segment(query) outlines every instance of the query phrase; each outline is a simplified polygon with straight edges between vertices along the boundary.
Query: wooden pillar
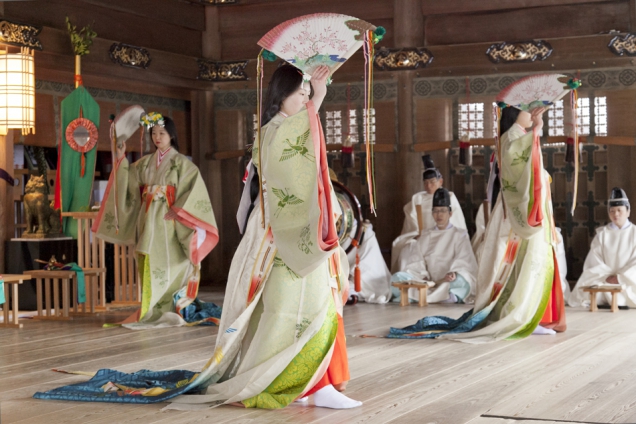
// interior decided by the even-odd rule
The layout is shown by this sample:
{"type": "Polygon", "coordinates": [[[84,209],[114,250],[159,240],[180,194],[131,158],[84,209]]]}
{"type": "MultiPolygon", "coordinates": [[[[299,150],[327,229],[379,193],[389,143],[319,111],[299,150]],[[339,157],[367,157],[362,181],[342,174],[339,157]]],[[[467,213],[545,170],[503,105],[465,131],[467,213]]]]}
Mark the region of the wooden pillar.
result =
{"type": "MultiPolygon", "coordinates": [[[[3,179],[0,179],[0,274],[6,273],[5,254],[5,248],[6,244],[14,235],[14,186],[3,179]]],[[[14,130],[9,130],[7,136],[0,136],[0,167],[13,176],[13,136],[14,130]]]]}
{"type": "MultiPolygon", "coordinates": [[[[415,76],[415,71],[398,71],[397,75],[398,83],[398,141],[397,168],[401,171],[397,173],[401,204],[407,203],[413,194],[422,190],[420,155],[412,150],[415,138],[414,123],[413,92],[413,80],[415,76]]],[[[395,47],[417,47],[424,45],[424,19],[419,1],[394,0],[394,9],[395,47]]]]}
{"type": "MultiPolygon", "coordinates": [[[[191,95],[191,121],[193,138],[192,149],[193,161],[199,168],[209,193],[220,238],[219,243],[202,263],[202,280],[213,281],[216,285],[225,281],[226,275],[223,271],[224,256],[222,227],[223,219],[222,210],[223,204],[222,200],[221,167],[220,161],[206,160],[206,154],[215,152],[215,132],[214,89],[212,85],[207,91],[193,91],[191,95]]],[[[205,6],[205,29],[202,33],[202,57],[213,60],[221,60],[221,49],[218,6],[205,6]]]]}

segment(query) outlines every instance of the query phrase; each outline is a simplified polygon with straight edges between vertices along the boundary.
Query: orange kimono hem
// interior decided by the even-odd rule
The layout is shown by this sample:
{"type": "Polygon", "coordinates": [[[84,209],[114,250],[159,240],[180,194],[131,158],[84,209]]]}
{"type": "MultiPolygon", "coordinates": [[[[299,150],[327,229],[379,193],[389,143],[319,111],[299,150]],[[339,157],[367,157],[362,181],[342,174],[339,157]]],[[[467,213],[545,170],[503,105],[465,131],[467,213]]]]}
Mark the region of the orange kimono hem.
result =
{"type": "Polygon", "coordinates": [[[541,327],[552,329],[558,332],[563,332],[567,328],[565,316],[564,301],[556,253],[553,254],[554,265],[554,273],[551,293],[543,317],[540,322],[541,327]]]}
{"type": "Polygon", "coordinates": [[[343,318],[339,315],[337,315],[338,323],[338,327],[332,356],[330,362],[326,371],[322,378],[318,381],[314,387],[307,392],[304,396],[308,396],[329,385],[337,385],[350,380],[350,376],[349,371],[343,318]]]}

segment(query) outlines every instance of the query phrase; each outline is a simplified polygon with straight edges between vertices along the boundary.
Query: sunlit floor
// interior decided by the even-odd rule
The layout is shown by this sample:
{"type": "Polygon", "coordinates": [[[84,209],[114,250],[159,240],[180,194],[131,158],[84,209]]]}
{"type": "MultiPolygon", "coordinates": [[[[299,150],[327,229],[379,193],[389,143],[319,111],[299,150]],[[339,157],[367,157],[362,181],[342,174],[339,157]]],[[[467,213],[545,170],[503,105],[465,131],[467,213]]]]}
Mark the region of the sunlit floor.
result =
{"type": "MultiPolygon", "coordinates": [[[[0,329],[0,416],[2,424],[123,423],[239,423],[322,422],[326,423],[385,422],[408,423],[543,423],[562,422],[593,423],[636,423],[636,311],[600,312],[594,313],[581,309],[567,308],[568,332],[551,336],[532,336],[523,340],[476,345],[434,340],[401,340],[355,337],[361,334],[385,334],[390,326],[405,326],[426,315],[446,315],[457,317],[469,308],[463,306],[443,305],[421,308],[414,306],[360,304],[344,308],[351,378],[346,394],[365,403],[362,407],[343,411],[317,408],[309,404],[294,404],[282,411],[251,410],[228,406],[193,412],[175,411],[159,412],[164,405],[130,405],[32,400],[32,393],[87,379],[85,377],[52,372],[51,368],[85,371],[110,368],[131,372],[141,369],[200,369],[212,355],[217,327],[179,328],[137,331],[120,328],[103,329],[100,324],[123,319],[131,310],[106,313],[92,317],[77,317],[71,322],[47,322],[24,320],[24,329],[0,329]]],[[[203,299],[222,303],[222,293],[203,294],[203,299]]]]}

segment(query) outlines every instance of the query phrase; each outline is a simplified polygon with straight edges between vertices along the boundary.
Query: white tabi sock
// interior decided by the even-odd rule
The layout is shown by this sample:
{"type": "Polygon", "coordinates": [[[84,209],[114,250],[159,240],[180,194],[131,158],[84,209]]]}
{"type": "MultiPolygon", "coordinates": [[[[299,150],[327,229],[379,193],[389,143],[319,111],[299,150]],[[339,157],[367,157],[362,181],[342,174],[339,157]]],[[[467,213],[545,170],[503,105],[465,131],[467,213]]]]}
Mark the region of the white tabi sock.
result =
{"type": "Polygon", "coordinates": [[[314,402],[316,406],[337,409],[348,409],[357,407],[362,405],[362,402],[351,399],[336,390],[332,385],[328,385],[314,393],[314,402]]]}
{"type": "Polygon", "coordinates": [[[533,332],[532,334],[537,335],[552,335],[556,334],[556,331],[543,327],[539,325],[536,328],[533,332]]]}
{"type": "Polygon", "coordinates": [[[304,396],[306,397],[299,398],[295,400],[295,402],[300,403],[306,403],[308,400],[308,396],[304,396]]]}
{"type": "Polygon", "coordinates": [[[453,293],[449,293],[449,298],[439,303],[458,303],[458,298],[453,293]]]}

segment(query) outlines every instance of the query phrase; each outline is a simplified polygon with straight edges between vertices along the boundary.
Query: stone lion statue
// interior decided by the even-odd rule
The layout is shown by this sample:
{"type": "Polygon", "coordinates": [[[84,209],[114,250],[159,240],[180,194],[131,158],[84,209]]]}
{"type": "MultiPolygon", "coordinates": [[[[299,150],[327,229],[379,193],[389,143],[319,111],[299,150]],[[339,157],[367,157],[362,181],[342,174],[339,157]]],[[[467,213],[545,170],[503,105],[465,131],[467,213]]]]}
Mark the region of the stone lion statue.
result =
{"type": "Polygon", "coordinates": [[[27,227],[22,236],[26,238],[42,238],[59,236],[61,232],[61,217],[60,210],[53,207],[53,202],[49,203],[46,188],[46,181],[44,176],[31,176],[25,188],[24,203],[27,227]]]}

